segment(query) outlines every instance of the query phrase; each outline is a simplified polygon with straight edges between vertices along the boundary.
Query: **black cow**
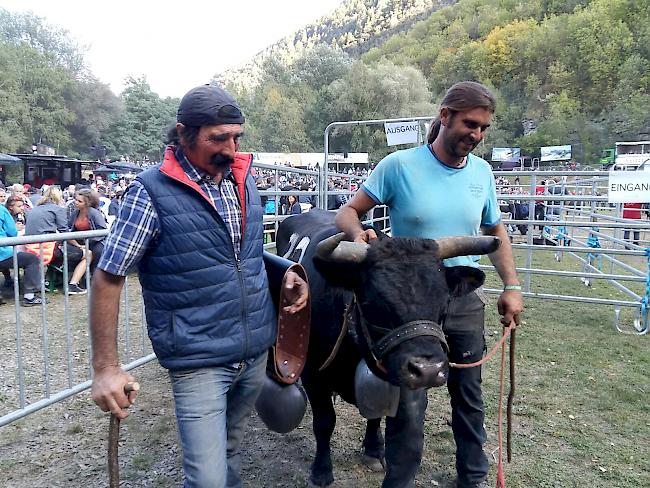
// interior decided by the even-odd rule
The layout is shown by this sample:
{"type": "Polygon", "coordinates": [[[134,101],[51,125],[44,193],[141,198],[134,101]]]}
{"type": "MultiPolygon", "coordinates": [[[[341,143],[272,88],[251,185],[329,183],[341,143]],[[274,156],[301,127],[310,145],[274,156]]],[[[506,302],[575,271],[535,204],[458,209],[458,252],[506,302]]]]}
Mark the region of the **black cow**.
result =
{"type": "Polygon", "coordinates": [[[380,419],[368,420],[363,446],[365,458],[385,461],[386,473],[382,487],[411,487],[422,456],[424,407],[420,400],[423,388],[445,385],[448,366],[445,341],[441,326],[450,298],[471,292],[484,282],[484,273],[474,267],[443,267],[442,258],[458,255],[483,254],[494,251],[500,242],[494,237],[458,238],[438,240],[381,237],[368,245],[342,241],[342,235],[337,233],[332,212],[313,210],[308,213],[288,218],[280,224],[277,237],[277,253],[302,264],[307,271],[312,295],[312,324],[307,361],[301,378],[312,408],[313,426],[317,447],[310,478],[315,485],[326,486],[334,482],[329,444],[336,420],[332,397],[335,392],[346,401],[356,405],[354,382],[355,371],[362,357],[375,375],[400,387],[399,405],[395,417],[386,417],[385,446],[380,431],[380,419]],[[345,309],[355,295],[358,313],[354,326],[344,338],[334,360],[321,371],[321,367],[331,354],[341,330],[345,309]],[[384,349],[381,339],[392,333],[394,342],[384,349]]]}

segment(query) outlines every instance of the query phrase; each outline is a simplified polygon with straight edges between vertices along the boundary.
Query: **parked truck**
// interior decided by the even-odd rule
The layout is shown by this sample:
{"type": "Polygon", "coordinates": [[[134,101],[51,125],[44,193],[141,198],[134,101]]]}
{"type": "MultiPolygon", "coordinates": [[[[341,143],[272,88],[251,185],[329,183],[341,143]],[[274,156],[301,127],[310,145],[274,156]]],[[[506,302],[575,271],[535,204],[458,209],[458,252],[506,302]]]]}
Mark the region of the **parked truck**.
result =
{"type": "Polygon", "coordinates": [[[635,171],[646,162],[645,167],[650,167],[650,141],[637,141],[633,142],[617,142],[613,151],[613,160],[604,161],[607,151],[608,155],[611,149],[604,150],[601,159],[601,164],[603,164],[603,169],[608,169],[630,171],[635,171]]]}
{"type": "Polygon", "coordinates": [[[615,148],[608,148],[602,150],[601,155],[599,162],[601,166],[601,168],[605,170],[609,170],[613,165],[615,161],[615,148]]]}

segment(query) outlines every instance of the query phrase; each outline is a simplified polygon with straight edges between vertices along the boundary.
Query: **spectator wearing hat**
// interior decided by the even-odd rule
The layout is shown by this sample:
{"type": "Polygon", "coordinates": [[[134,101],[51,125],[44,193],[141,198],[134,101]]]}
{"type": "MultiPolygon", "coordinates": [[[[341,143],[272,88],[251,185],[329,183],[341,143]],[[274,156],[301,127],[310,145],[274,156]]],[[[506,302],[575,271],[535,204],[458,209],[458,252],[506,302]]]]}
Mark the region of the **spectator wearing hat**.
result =
{"type": "MultiPolygon", "coordinates": [[[[113,224],[93,282],[91,317],[94,371],[92,397],[101,408],[123,418],[135,394],[125,395],[124,386],[135,379],[120,368],[116,344],[120,294],[126,274],[137,264],[145,306],[149,336],[160,364],[169,370],[181,443],[186,487],[240,487],[240,446],[246,423],[265,377],[267,350],[275,340],[276,324],[263,261],[263,210],[251,171],[252,155],[238,153],[244,118],[236,101],[221,88],[206,85],[192,89],[182,98],[177,113],[177,123],[168,135],[168,143],[162,164],[141,172],[125,192],[118,217],[113,224]]],[[[285,309],[289,314],[305,307],[308,293],[305,282],[290,271],[287,288],[292,302],[285,309]]]]}

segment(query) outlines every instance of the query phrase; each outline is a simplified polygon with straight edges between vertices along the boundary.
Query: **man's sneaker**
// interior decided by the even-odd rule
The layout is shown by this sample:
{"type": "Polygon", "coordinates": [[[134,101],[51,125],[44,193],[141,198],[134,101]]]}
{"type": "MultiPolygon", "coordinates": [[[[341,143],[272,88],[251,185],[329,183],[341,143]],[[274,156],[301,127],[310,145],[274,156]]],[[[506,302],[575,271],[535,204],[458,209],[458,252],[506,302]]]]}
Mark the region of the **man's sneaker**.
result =
{"type": "MultiPolygon", "coordinates": [[[[44,302],[43,301],[42,297],[36,295],[31,299],[25,298],[24,297],[22,302],[23,306],[29,307],[32,306],[40,305],[44,302]]],[[[50,303],[46,299],[45,303],[50,303]]]]}
{"type": "Polygon", "coordinates": [[[87,290],[82,288],[77,285],[79,284],[69,284],[68,287],[68,293],[69,295],[82,294],[86,294],[87,290]]]}

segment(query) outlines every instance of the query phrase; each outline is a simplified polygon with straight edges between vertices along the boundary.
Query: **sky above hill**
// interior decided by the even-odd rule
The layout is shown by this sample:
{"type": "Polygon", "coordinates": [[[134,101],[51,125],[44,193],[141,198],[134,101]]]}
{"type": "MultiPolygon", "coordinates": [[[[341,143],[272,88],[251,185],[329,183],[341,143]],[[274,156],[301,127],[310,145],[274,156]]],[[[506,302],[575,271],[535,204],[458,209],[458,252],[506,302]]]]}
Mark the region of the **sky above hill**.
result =
{"type": "Polygon", "coordinates": [[[167,0],[114,0],[101,2],[94,0],[0,0],[0,6],[10,11],[32,11],[50,24],[66,29],[79,45],[86,48],[86,61],[92,72],[116,93],[121,91],[125,77],[145,75],[153,90],[162,96],[181,96],[191,87],[209,82],[214,74],[243,63],[269,45],[334,10],[343,0],[242,0],[236,1],[184,0],[171,2],[167,0]]]}

